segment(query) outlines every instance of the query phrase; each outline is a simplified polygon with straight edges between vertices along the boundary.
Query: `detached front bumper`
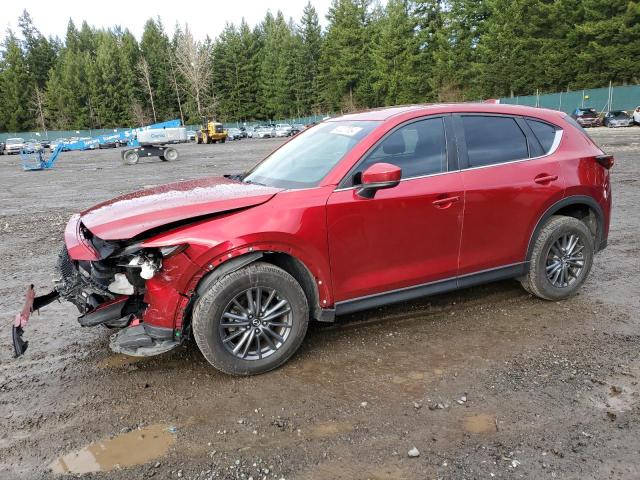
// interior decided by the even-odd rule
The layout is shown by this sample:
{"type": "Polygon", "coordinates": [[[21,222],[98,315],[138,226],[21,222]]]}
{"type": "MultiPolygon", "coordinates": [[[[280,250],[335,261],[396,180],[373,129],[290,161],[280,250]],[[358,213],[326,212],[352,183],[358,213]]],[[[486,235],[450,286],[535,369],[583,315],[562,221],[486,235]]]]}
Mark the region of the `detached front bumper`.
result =
{"type": "Polygon", "coordinates": [[[25,302],[20,313],[17,314],[12,329],[12,335],[15,357],[18,357],[25,353],[28,346],[28,342],[22,339],[25,327],[32,313],[49,304],[58,299],[59,295],[56,289],[45,295],[35,297],[34,285],[30,285],[27,290],[25,297],[25,302]]]}

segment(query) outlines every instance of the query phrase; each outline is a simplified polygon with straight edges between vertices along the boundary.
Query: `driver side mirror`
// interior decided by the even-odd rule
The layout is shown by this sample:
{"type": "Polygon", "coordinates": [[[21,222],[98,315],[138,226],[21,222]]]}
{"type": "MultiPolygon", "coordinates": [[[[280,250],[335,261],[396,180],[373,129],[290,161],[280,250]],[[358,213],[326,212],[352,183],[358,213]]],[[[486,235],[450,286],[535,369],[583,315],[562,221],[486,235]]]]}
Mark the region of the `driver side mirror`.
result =
{"type": "Polygon", "coordinates": [[[370,199],[374,197],[377,190],[391,188],[396,186],[400,183],[402,172],[401,168],[395,165],[387,163],[375,163],[365,170],[362,174],[362,184],[357,188],[356,193],[359,197],[370,199]]]}

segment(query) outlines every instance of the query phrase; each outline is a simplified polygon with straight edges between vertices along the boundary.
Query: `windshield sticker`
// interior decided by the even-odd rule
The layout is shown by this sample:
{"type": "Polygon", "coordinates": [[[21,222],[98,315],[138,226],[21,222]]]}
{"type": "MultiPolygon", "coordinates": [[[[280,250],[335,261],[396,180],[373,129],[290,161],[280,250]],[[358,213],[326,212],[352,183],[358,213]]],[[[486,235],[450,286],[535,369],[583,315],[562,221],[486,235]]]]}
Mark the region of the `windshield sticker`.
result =
{"type": "Polygon", "coordinates": [[[342,135],[351,137],[362,131],[362,127],[361,127],[342,125],[343,126],[338,126],[336,127],[332,130],[329,132],[332,134],[342,135]]]}

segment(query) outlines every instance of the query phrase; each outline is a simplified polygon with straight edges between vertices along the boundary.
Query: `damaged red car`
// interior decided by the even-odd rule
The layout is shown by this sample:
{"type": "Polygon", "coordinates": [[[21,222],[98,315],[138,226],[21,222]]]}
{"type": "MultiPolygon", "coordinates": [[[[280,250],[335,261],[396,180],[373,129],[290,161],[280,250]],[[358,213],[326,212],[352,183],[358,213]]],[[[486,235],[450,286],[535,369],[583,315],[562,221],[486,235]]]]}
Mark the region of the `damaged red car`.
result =
{"type": "Polygon", "coordinates": [[[167,352],[192,336],[210,364],[227,373],[243,375],[262,373],[284,364],[301,345],[310,320],[329,322],[341,314],[507,278],[517,278],[527,291],[543,299],[560,300],[573,294],[587,278],[596,252],[606,247],[611,204],[610,173],[614,158],[602,152],[573,120],[562,112],[510,105],[462,104],[386,108],[331,119],[298,134],[245,174],[177,183],[125,195],[95,206],[71,218],[64,234],[64,245],[58,259],[60,279],[51,293],[37,298],[30,287],[26,304],[13,326],[16,355],[24,352],[23,330],[30,313],[59,297],[78,306],[80,324],[85,327],[102,325],[119,330],[110,339],[111,349],[128,355],[145,356],[167,352]]]}

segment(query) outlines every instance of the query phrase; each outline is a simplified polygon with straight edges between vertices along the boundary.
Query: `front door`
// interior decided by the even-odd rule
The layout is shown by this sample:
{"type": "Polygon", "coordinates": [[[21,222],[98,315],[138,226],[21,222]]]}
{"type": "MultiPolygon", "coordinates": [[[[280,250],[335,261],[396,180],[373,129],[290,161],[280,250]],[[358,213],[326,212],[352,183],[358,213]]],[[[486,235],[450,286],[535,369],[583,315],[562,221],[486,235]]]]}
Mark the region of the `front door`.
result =
{"type": "Polygon", "coordinates": [[[462,182],[459,171],[449,171],[448,151],[452,154],[453,144],[447,145],[445,130],[445,117],[430,117],[405,124],[395,129],[380,142],[351,173],[349,179],[352,184],[336,189],[328,199],[327,210],[329,250],[335,298],[336,302],[367,296],[456,277],[464,201],[462,182]],[[358,196],[356,189],[361,174],[368,167],[377,162],[391,163],[402,168],[402,180],[398,186],[376,192],[374,198],[369,199],[358,196]]]}

